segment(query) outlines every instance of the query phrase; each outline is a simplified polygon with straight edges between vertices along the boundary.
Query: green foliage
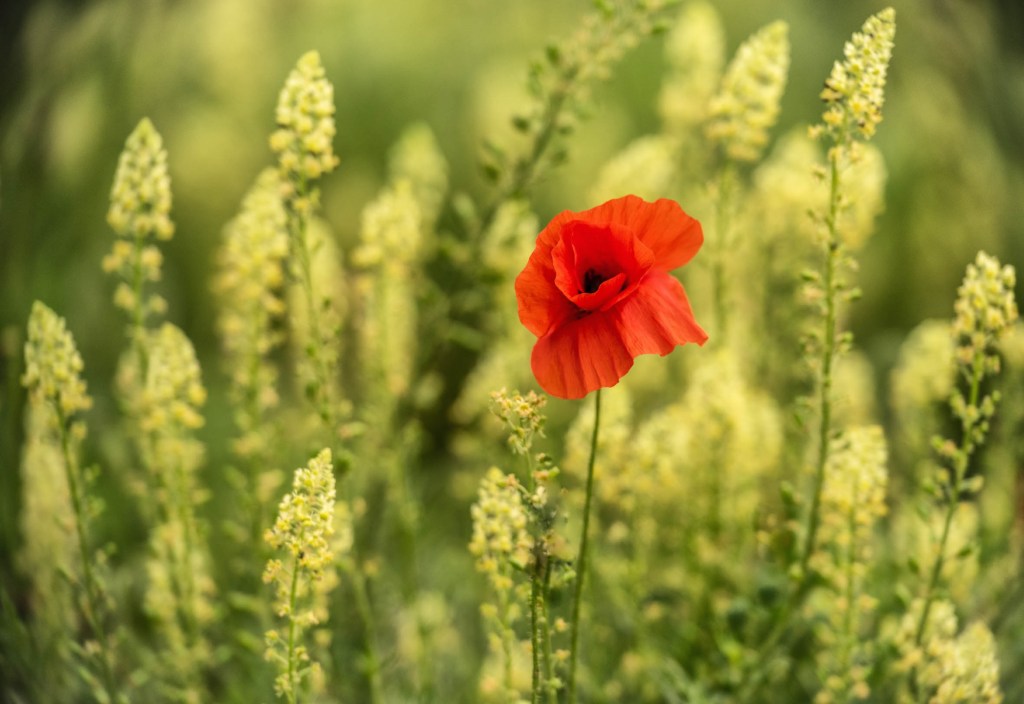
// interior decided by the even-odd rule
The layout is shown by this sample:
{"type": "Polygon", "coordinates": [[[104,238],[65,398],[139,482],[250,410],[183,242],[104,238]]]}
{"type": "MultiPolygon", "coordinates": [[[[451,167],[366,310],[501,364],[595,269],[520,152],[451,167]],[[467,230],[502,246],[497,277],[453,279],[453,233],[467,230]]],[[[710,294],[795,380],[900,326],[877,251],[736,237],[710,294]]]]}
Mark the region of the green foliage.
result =
{"type": "MultiPolygon", "coordinates": [[[[875,14],[840,48],[867,12],[855,4],[826,19],[784,1],[768,17],[742,3],[599,0],[588,14],[548,3],[306,2],[288,10],[233,0],[133,4],[107,0],[73,13],[43,1],[23,31],[25,90],[4,114],[0,372],[8,389],[0,398],[0,699],[5,701],[350,702],[657,702],[1015,701],[1024,695],[1021,585],[1024,344],[1015,298],[1013,185],[1022,165],[978,114],[960,70],[967,60],[932,66],[931,41],[949,31],[925,2],[901,5],[899,38],[892,9],[875,14]],[[547,213],[627,194],[675,199],[704,224],[705,248],[685,274],[696,315],[713,334],[706,347],[644,359],[596,407],[551,401],[530,391],[529,338],[518,323],[512,284],[547,213]],[[507,84],[498,57],[519,65],[528,49],[537,56],[507,84]]],[[[985,10],[960,8],[961,51],[984,55],[986,73],[1006,76],[993,95],[1021,87],[985,50],[985,10]]]]}

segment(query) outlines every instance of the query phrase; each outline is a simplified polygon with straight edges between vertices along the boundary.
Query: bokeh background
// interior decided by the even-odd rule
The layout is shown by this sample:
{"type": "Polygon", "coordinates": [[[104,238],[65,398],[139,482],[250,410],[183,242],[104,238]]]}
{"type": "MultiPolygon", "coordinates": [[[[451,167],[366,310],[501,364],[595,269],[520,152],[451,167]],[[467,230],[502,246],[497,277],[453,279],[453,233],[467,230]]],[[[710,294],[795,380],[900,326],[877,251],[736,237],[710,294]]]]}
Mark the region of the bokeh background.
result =
{"type": "MultiPolygon", "coordinates": [[[[177,233],[166,247],[162,292],[169,301],[170,316],[194,340],[213,396],[225,383],[217,362],[210,283],[221,230],[260,168],[273,162],[267,144],[278,89],[297,58],[308,49],[319,49],[336,92],[338,135],[334,145],[343,165],[323,183],[324,214],[345,250],[355,245],[361,210],[383,184],[388,150],[408,124],[426,122],[450,162],[452,190],[485,196],[487,186],[477,163],[483,137],[501,130],[525,92],[526,66],[549,39],[571,33],[590,7],[584,0],[100,0],[86,2],[4,0],[0,12],[0,379],[0,572],[9,573],[17,543],[20,340],[32,301],[39,297],[67,318],[86,362],[90,386],[102,405],[123,341],[123,320],[110,303],[114,283],[99,268],[113,236],[105,220],[110,185],[125,138],[143,115],[153,119],[169,152],[177,233]]],[[[1024,268],[1024,5],[1017,0],[894,0],[898,29],[884,116],[876,141],[888,163],[887,207],[861,259],[862,300],[854,306],[851,324],[859,344],[874,360],[881,387],[906,331],[927,317],[948,317],[963,268],[980,248],[1024,268]]],[[[571,161],[539,186],[533,204],[542,221],[564,208],[582,209],[596,169],[630,140],[659,128],[656,107],[663,66],[663,41],[657,37],[630,54],[595,97],[591,116],[571,142],[571,161]]],[[[731,51],[753,31],[775,18],[789,22],[793,66],[776,134],[820,117],[818,91],[843,43],[882,2],[719,1],[731,51]]],[[[212,433],[229,421],[211,419],[212,433]]]]}

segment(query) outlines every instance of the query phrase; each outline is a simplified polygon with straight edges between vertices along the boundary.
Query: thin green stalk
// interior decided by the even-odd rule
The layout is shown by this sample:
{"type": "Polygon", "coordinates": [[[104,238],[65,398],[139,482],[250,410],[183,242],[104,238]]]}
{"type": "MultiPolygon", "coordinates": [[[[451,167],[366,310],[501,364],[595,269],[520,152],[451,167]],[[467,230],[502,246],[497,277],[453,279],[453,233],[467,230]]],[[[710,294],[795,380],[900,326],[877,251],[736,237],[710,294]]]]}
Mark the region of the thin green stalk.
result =
{"type": "Polygon", "coordinates": [[[845,601],[843,619],[843,631],[839,657],[840,670],[843,674],[844,684],[847,689],[847,702],[852,700],[850,689],[851,685],[850,673],[853,665],[852,661],[852,644],[856,636],[854,629],[855,585],[855,574],[857,543],[856,538],[857,516],[856,511],[859,500],[856,483],[854,483],[851,507],[847,522],[850,539],[846,547],[844,570],[845,585],[844,594],[845,601]]]}
{"type": "Polygon", "coordinates": [[[820,519],[821,496],[829,450],[829,442],[831,431],[833,364],[836,355],[837,321],[837,268],[840,243],[838,238],[837,225],[839,194],[839,155],[837,149],[833,149],[830,159],[831,179],[829,212],[826,221],[828,232],[824,286],[826,311],[824,336],[821,353],[821,375],[819,390],[820,419],[818,433],[818,449],[810,509],[808,513],[804,544],[801,552],[799,579],[801,583],[807,582],[809,563],[813,553],[820,519]]]}
{"type": "MultiPolygon", "coordinates": [[[[541,684],[540,677],[541,669],[539,624],[540,596],[540,589],[539,576],[537,572],[538,565],[535,563],[530,575],[531,587],[530,605],[531,611],[531,633],[532,677],[531,700],[532,704],[541,704],[541,684]]],[[[535,546],[534,553],[534,560],[538,558],[535,546]]]]}
{"type": "Polygon", "coordinates": [[[133,314],[133,320],[132,341],[138,361],[139,385],[145,386],[148,370],[148,354],[144,337],[145,333],[145,309],[146,303],[143,296],[145,281],[142,259],[145,239],[145,234],[136,234],[133,250],[133,257],[132,268],[135,303],[133,314]]]}
{"type": "Polygon", "coordinates": [[[177,488],[178,520],[182,522],[183,540],[183,548],[178,557],[179,567],[182,571],[182,608],[186,631],[194,640],[199,638],[199,628],[198,619],[194,611],[195,593],[195,576],[192,571],[190,561],[193,551],[194,516],[192,514],[185,470],[179,462],[176,473],[177,477],[177,488]]]}
{"type": "Polygon", "coordinates": [[[296,647],[297,625],[295,617],[298,581],[298,576],[300,568],[299,558],[296,554],[293,563],[289,599],[289,630],[287,650],[288,667],[287,674],[289,689],[285,691],[289,704],[294,704],[298,701],[299,691],[299,683],[296,671],[296,660],[295,653],[296,647]]]}
{"type": "Polygon", "coordinates": [[[86,525],[86,511],[84,505],[77,460],[71,446],[66,417],[56,403],[53,408],[56,414],[64,462],[65,475],[67,480],[72,501],[77,541],[83,573],[86,598],[84,606],[85,617],[99,644],[99,658],[103,683],[110,703],[119,701],[117,694],[110,657],[110,644],[100,614],[101,593],[92,565],[93,557],[90,553],[86,525]]]}
{"type": "Polygon", "coordinates": [[[571,618],[571,641],[568,677],[568,703],[573,704],[577,701],[576,686],[576,669],[578,658],[579,619],[582,590],[586,567],[589,525],[593,488],[593,474],[599,433],[601,389],[598,389],[595,395],[595,404],[594,421],[587,472],[583,518],[578,556],[576,562],[576,573],[571,618]]]}
{"type": "Polygon", "coordinates": [[[290,219],[294,249],[299,266],[300,281],[307,307],[309,330],[309,347],[303,351],[312,358],[316,384],[313,402],[322,421],[328,426],[332,441],[336,433],[334,409],[330,397],[330,375],[325,363],[320,346],[322,342],[321,321],[313,290],[311,255],[307,239],[308,229],[307,217],[293,212],[290,219]]]}
{"type": "Polygon", "coordinates": [[[548,704],[557,704],[557,688],[554,683],[554,676],[551,637],[549,614],[547,604],[547,597],[550,588],[551,566],[550,560],[545,560],[545,565],[542,586],[542,626],[541,633],[543,653],[543,667],[545,678],[545,687],[547,694],[548,704]]]}
{"type": "MultiPolygon", "coordinates": [[[[541,698],[541,640],[540,631],[542,595],[541,573],[546,571],[547,560],[545,553],[543,537],[535,535],[532,551],[533,561],[530,573],[531,592],[530,599],[530,618],[531,640],[532,674],[531,700],[532,704],[540,704],[541,698]]],[[[528,487],[531,494],[535,491],[536,486],[532,451],[531,447],[526,453],[528,487]]]]}
{"type": "Polygon", "coordinates": [[[765,669],[772,654],[785,633],[789,617],[795,612],[810,591],[812,583],[809,577],[809,564],[814,550],[820,519],[821,497],[829,450],[829,441],[832,430],[832,379],[837,340],[837,274],[840,244],[837,228],[839,209],[840,182],[839,149],[834,147],[830,154],[830,185],[829,208],[825,221],[828,232],[824,278],[825,328],[821,351],[821,373],[819,387],[819,400],[820,414],[818,432],[818,444],[811,500],[800,558],[797,581],[790,591],[788,598],[778,613],[771,630],[759,649],[758,657],[741,690],[739,701],[747,701],[756,692],[767,673],[765,669]]]}
{"type": "MultiPolygon", "coordinates": [[[[927,583],[924,603],[921,616],[915,635],[915,646],[922,643],[927,624],[928,616],[935,597],[945,560],[945,553],[954,515],[958,507],[961,490],[969,459],[975,448],[974,437],[974,422],[963,424],[963,437],[954,464],[949,499],[938,547],[938,552],[927,583]]],[[[969,404],[968,408],[977,406],[981,382],[984,371],[983,361],[977,356],[973,364],[969,404]]]]}

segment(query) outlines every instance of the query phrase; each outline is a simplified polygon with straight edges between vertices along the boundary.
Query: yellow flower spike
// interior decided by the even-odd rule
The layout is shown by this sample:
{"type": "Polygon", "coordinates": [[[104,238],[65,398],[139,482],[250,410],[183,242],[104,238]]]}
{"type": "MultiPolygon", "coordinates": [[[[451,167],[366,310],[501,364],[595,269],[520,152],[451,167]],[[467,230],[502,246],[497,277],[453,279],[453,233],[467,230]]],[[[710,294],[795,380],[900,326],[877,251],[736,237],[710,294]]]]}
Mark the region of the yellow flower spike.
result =
{"type": "Polygon", "coordinates": [[[318,52],[312,51],[302,56],[289,76],[280,94],[275,114],[278,128],[270,138],[271,149],[279,155],[279,166],[283,180],[304,184],[332,171],[339,163],[338,157],[334,154],[332,144],[336,131],[334,119],[335,112],[333,87],[326,77],[318,52]]]}
{"type": "Polygon", "coordinates": [[[43,303],[36,301],[33,305],[28,324],[28,338],[25,345],[25,371],[21,381],[37,399],[59,407],[66,419],[91,407],[92,402],[81,374],[84,364],[64,320],[43,303]]]}
{"type": "Polygon", "coordinates": [[[882,109],[887,69],[892,54],[895,34],[895,11],[888,8],[868,19],[860,31],[855,33],[844,47],[844,61],[835,63],[820,96],[827,106],[822,119],[838,144],[855,135],[864,140],[872,138],[882,118],[882,109]]]}
{"type": "MultiPolygon", "coordinates": [[[[300,663],[311,662],[311,656],[302,641],[304,631],[326,620],[327,614],[320,602],[335,582],[326,577],[336,558],[333,538],[335,527],[336,490],[330,449],[325,448],[304,468],[297,469],[293,477],[292,490],[280,502],[274,526],[265,532],[265,541],[276,550],[281,550],[291,558],[291,567],[287,569],[279,558],[269,560],[263,574],[263,582],[275,584],[275,613],[289,621],[286,638],[273,628],[265,634],[266,658],[279,664],[280,672],[275,682],[276,693],[292,702],[310,670],[300,663]]],[[[314,677],[311,681],[314,688],[319,685],[314,677]]]]}
{"type": "Polygon", "coordinates": [[[111,194],[111,203],[107,218],[108,222],[120,237],[144,239],[152,235],[160,239],[168,239],[173,235],[174,227],[169,216],[172,202],[166,152],[163,147],[162,138],[148,118],[143,118],[128,138],[123,152],[120,157],[111,194]]]}
{"type": "Polygon", "coordinates": [[[760,158],[768,141],[768,133],[778,118],[780,101],[787,81],[790,59],[790,47],[788,39],[788,24],[777,20],[761,29],[741,45],[725,73],[719,93],[711,100],[709,121],[705,132],[710,140],[720,143],[726,156],[736,162],[754,162],[760,158]]]}

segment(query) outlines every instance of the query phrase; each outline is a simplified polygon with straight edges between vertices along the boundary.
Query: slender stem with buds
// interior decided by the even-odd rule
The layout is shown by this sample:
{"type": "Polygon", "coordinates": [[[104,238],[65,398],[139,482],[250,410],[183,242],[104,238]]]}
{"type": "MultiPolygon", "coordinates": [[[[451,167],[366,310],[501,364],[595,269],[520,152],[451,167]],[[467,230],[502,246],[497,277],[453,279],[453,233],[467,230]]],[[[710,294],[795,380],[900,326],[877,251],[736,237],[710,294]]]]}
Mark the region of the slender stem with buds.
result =
{"type": "Polygon", "coordinates": [[[59,407],[55,406],[56,418],[60,440],[66,479],[71,497],[79,553],[85,589],[84,611],[86,619],[99,645],[98,656],[103,684],[110,702],[119,702],[114,679],[110,651],[110,644],[102,619],[103,610],[102,605],[103,596],[93,568],[94,556],[90,553],[86,522],[87,516],[81,472],[72,445],[69,421],[59,407]]]}

